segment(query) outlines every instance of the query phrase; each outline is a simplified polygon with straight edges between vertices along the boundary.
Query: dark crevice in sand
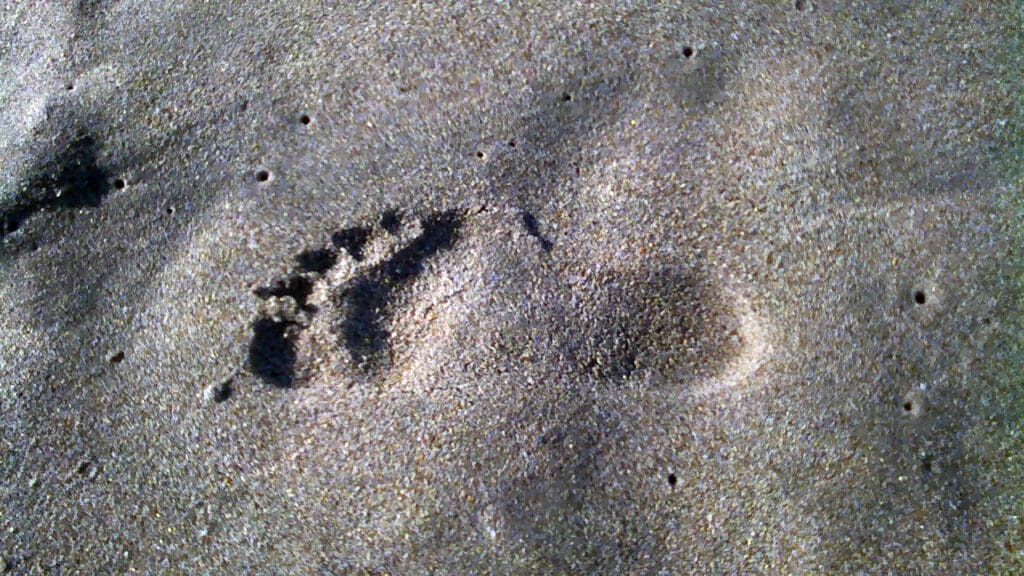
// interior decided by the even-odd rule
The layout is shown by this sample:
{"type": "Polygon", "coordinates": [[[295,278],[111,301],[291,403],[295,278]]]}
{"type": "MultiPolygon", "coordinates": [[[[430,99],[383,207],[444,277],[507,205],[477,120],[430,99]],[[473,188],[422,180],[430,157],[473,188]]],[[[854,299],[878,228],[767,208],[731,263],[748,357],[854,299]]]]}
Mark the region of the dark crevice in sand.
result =
{"type": "Polygon", "coordinates": [[[356,357],[363,357],[383,351],[388,334],[381,325],[380,311],[387,301],[387,287],[379,281],[361,277],[353,280],[339,295],[337,304],[342,311],[341,333],[343,345],[356,357]]]}
{"type": "Polygon", "coordinates": [[[534,215],[528,211],[523,211],[522,216],[523,224],[529,235],[539,240],[542,248],[545,252],[551,252],[553,247],[553,243],[542,235],[540,231],[540,224],[534,215]]]}

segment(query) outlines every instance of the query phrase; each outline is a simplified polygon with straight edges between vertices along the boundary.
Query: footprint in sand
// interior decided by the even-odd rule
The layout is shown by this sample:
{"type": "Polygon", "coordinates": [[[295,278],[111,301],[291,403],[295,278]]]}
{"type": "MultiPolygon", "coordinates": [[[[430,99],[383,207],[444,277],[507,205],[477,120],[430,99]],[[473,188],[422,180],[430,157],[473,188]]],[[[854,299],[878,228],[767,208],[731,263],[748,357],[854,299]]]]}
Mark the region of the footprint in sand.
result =
{"type": "Polygon", "coordinates": [[[297,255],[295,264],[290,272],[255,290],[255,295],[262,300],[259,316],[253,324],[253,336],[249,350],[249,366],[253,373],[274,386],[290,389],[316,366],[318,360],[309,353],[312,341],[328,337],[324,330],[308,330],[315,325],[318,329],[324,322],[314,322],[322,313],[328,316],[328,332],[338,348],[346,350],[351,364],[362,370],[370,370],[386,356],[389,336],[385,326],[391,302],[400,291],[424,271],[424,262],[438,252],[450,248],[458,233],[462,215],[457,210],[433,214],[404,227],[397,212],[389,211],[382,214],[377,227],[352,227],[333,233],[330,245],[307,250],[297,255]]]}
{"type": "MultiPolygon", "coordinates": [[[[553,306],[524,305],[524,309],[541,312],[508,314],[508,310],[484,311],[484,316],[518,323],[550,325],[550,345],[579,378],[619,383],[630,380],[658,390],[671,389],[688,396],[715,395],[746,383],[768,352],[765,323],[739,293],[716,285],[698,271],[663,270],[653,273],[614,269],[595,272],[583,263],[551,267],[546,283],[556,288],[553,306]]],[[[416,356],[416,343],[394,338],[393,330],[410,311],[406,290],[428,270],[428,262],[457,245],[469,219],[485,216],[452,210],[404,220],[397,211],[384,212],[375,224],[344,229],[332,234],[331,243],[299,253],[290,272],[255,290],[261,304],[249,349],[249,370],[275,387],[291,388],[321,373],[347,373],[349,385],[360,379],[381,379],[400,357],[404,363],[416,356]]],[[[471,234],[497,234],[518,226],[534,244],[533,259],[552,259],[553,242],[539,233],[539,223],[531,213],[519,211],[513,218],[487,214],[488,221],[473,224],[471,234]]],[[[521,301],[527,303],[544,291],[522,285],[521,301]]],[[[529,326],[492,327],[494,333],[529,332],[529,326]]],[[[485,262],[499,259],[479,254],[466,261],[485,262]]]]}

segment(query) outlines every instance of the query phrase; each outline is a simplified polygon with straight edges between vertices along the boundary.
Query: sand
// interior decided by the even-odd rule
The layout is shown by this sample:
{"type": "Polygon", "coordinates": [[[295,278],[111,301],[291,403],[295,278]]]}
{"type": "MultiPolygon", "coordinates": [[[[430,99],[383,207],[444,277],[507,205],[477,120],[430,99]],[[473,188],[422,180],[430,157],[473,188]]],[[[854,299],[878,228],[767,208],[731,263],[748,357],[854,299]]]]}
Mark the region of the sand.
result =
{"type": "Polygon", "coordinates": [[[1021,2],[942,2],[494,3],[294,3],[290,2],[5,1],[0,14],[0,553],[7,573],[22,574],[1007,574],[1024,573],[1024,271],[1022,264],[1021,2]]]}

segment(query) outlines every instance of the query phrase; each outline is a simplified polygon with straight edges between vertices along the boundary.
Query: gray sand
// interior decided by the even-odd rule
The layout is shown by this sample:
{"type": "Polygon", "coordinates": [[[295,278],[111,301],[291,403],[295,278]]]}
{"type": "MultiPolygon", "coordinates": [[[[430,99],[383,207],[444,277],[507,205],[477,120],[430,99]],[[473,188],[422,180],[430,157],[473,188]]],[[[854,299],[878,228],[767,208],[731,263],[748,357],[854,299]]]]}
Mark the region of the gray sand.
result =
{"type": "Polygon", "coordinates": [[[444,8],[412,3],[312,3],[10,0],[0,11],[0,448],[0,556],[14,574],[739,574],[1024,574],[1024,287],[1021,178],[1021,2],[786,2],[539,4],[444,8]]]}

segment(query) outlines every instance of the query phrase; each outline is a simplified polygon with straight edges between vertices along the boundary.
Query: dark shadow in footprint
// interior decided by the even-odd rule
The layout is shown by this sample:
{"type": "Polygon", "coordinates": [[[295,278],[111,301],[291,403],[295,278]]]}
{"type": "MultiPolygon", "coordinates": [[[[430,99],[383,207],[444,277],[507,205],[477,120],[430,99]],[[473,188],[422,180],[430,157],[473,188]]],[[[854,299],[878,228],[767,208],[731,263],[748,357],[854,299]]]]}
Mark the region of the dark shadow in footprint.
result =
{"type": "Polygon", "coordinates": [[[260,298],[265,300],[271,297],[292,297],[298,305],[303,308],[308,308],[308,298],[312,293],[314,286],[314,282],[308,277],[297,274],[292,274],[276,280],[271,286],[257,288],[255,294],[260,298]]]}
{"type": "Polygon", "coordinates": [[[395,235],[399,233],[401,229],[401,218],[397,210],[391,209],[383,213],[380,218],[380,224],[383,229],[390,234],[395,235]]]}
{"type": "Polygon", "coordinates": [[[268,318],[260,318],[253,325],[253,338],[250,344],[249,355],[249,363],[253,373],[272,385],[283,388],[291,387],[293,383],[295,366],[297,356],[293,342],[291,333],[296,325],[286,321],[278,321],[268,318]]]}
{"type": "Polygon", "coordinates": [[[388,335],[382,324],[387,305],[397,289],[420,274],[424,268],[424,261],[442,250],[449,249],[457,236],[462,216],[454,210],[427,218],[423,223],[423,232],[406,247],[396,253],[392,258],[377,265],[341,288],[334,299],[340,312],[340,336],[343,344],[355,359],[367,359],[385,349],[388,335]]]}
{"type": "Polygon", "coordinates": [[[305,272],[313,272],[321,274],[334,266],[337,258],[337,252],[329,249],[310,249],[303,252],[296,256],[296,260],[301,270],[305,272]]]}
{"type": "Polygon", "coordinates": [[[733,311],[724,303],[699,271],[659,269],[639,273],[594,275],[579,300],[589,302],[586,307],[572,310],[562,323],[565,349],[574,364],[575,372],[585,379],[592,378],[614,385],[625,383],[639,370],[653,371],[684,387],[700,376],[698,365],[718,366],[738,350],[729,342],[733,335],[739,337],[738,324],[733,311]]]}
{"type": "MultiPolygon", "coordinates": [[[[340,249],[344,249],[357,261],[363,259],[362,249],[369,238],[369,228],[352,227],[333,234],[332,239],[335,248],[328,247],[305,250],[295,257],[297,265],[292,272],[254,290],[255,295],[262,300],[281,299],[271,303],[273,312],[263,312],[253,323],[253,337],[250,343],[248,363],[253,373],[268,383],[281,388],[292,388],[296,379],[297,350],[294,343],[309,321],[309,315],[316,314],[319,309],[308,301],[320,276],[336,264],[340,249]]],[[[339,332],[342,343],[359,362],[369,360],[386,347],[388,334],[382,325],[382,320],[395,291],[423,272],[425,260],[442,250],[450,248],[456,238],[461,222],[461,214],[454,210],[429,217],[422,222],[423,231],[418,237],[387,260],[375,265],[340,288],[334,297],[339,313],[339,332]]]]}
{"type": "Polygon", "coordinates": [[[358,227],[351,227],[332,234],[332,242],[335,247],[339,249],[345,249],[354,260],[358,261],[362,261],[364,257],[363,249],[369,238],[370,230],[366,228],[358,227]]]}
{"type": "Polygon", "coordinates": [[[337,303],[341,308],[342,317],[341,332],[343,343],[354,357],[366,356],[384,350],[387,334],[380,322],[380,312],[387,300],[388,291],[382,281],[361,277],[351,282],[339,295],[337,303]]]}
{"type": "Polygon", "coordinates": [[[51,161],[43,163],[35,169],[35,176],[31,178],[25,193],[0,210],[0,238],[14,232],[29,218],[37,213],[51,208],[68,209],[84,207],[98,207],[110,191],[109,174],[97,164],[96,142],[90,135],[82,134],[76,136],[66,148],[51,161]]]}
{"type": "MultiPolygon", "coordinates": [[[[290,311],[286,309],[277,314],[260,316],[253,324],[253,335],[249,349],[249,365],[253,373],[268,383],[281,388],[292,388],[295,378],[295,367],[297,356],[294,343],[303,327],[294,308],[290,311]]],[[[314,288],[314,279],[302,271],[276,279],[271,285],[255,289],[255,295],[265,301],[273,298],[290,299],[294,301],[298,309],[312,314],[317,312],[317,307],[307,302],[314,288]]],[[[296,257],[303,269],[303,256],[309,253],[305,252],[296,257]]],[[[319,265],[321,260],[309,256],[319,265]]]]}

